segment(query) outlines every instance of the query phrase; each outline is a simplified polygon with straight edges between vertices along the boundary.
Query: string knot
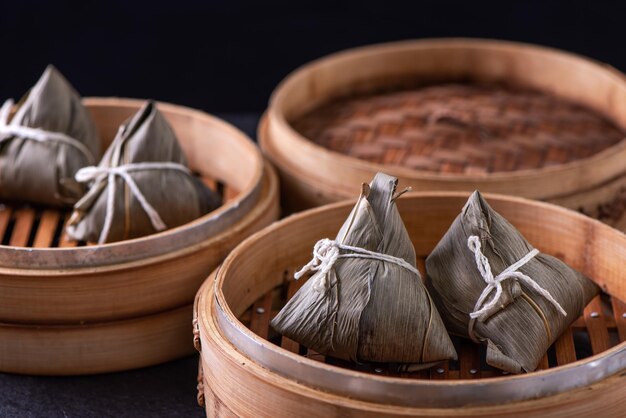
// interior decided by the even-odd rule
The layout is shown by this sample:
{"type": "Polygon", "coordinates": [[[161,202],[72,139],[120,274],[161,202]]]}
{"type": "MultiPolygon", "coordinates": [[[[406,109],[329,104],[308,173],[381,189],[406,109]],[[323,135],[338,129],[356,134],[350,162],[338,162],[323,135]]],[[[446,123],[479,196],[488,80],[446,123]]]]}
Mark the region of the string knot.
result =
{"type": "Polygon", "coordinates": [[[75,175],[75,179],[79,182],[83,183],[94,182],[93,188],[105,181],[107,182],[107,198],[104,225],[98,241],[99,245],[106,242],[113,221],[115,201],[116,177],[120,177],[129,187],[132,194],[139,202],[144,211],[148,216],[152,225],[156,231],[161,231],[167,228],[165,224],[158,213],[154,208],[147,200],[138,186],[130,174],[131,172],[151,170],[176,170],[189,175],[191,174],[188,168],[181,164],[172,162],[142,162],[138,163],[131,163],[113,167],[99,166],[90,166],[81,168],[75,175]]]}
{"type": "Polygon", "coordinates": [[[63,144],[74,148],[80,152],[86,159],[88,164],[95,164],[95,158],[89,149],[81,142],[63,133],[49,131],[42,129],[19,125],[15,125],[9,124],[9,116],[14,103],[12,99],[7,99],[0,109],[0,135],[4,135],[0,139],[0,143],[5,141],[13,137],[18,137],[22,139],[28,139],[43,143],[48,142],[54,142],[63,144]]]}
{"type": "Polygon", "coordinates": [[[524,265],[538,254],[540,250],[534,249],[527,254],[521,259],[494,277],[491,268],[489,261],[486,256],[482,253],[480,240],[478,236],[473,235],[468,238],[468,247],[474,254],[477,267],[483,279],[487,285],[483,291],[475,304],[474,311],[469,314],[472,319],[476,319],[497,305],[502,295],[502,281],[509,279],[517,279],[523,281],[536,292],[542,296],[551,303],[563,316],[567,316],[567,313],[548,291],[543,288],[530,277],[518,271],[524,265]],[[496,293],[490,301],[483,306],[484,301],[494,289],[496,293]]]}
{"type": "Polygon", "coordinates": [[[328,286],[328,281],[327,274],[333,267],[339,256],[339,246],[336,241],[325,238],[318,241],[315,245],[313,251],[313,258],[304,266],[300,270],[294,274],[294,278],[297,280],[309,271],[313,271],[317,272],[310,278],[317,281],[314,287],[318,292],[322,293],[328,286]]]}
{"type": "Polygon", "coordinates": [[[295,280],[300,279],[303,275],[310,271],[316,272],[310,279],[316,281],[314,288],[318,292],[323,293],[328,289],[329,285],[328,274],[338,259],[347,258],[357,258],[377,260],[397,265],[410,271],[416,274],[419,280],[419,271],[404,259],[386,254],[372,251],[357,247],[341,244],[334,240],[325,238],[318,241],[315,245],[313,251],[313,258],[294,275],[295,280]],[[342,254],[342,250],[348,252],[342,254]]]}

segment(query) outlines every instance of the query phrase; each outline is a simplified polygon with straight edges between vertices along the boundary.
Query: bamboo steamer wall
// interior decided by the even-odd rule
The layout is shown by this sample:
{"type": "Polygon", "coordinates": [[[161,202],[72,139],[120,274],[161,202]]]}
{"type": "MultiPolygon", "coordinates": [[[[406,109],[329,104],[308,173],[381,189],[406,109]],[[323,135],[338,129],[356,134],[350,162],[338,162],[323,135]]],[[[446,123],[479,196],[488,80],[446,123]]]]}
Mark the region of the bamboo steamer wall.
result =
{"type": "MultiPolygon", "coordinates": [[[[9,245],[0,245],[0,370],[27,374],[77,374],[106,372],[146,366],[190,354],[193,348],[187,337],[193,298],[204,279],[240,241],[278,218],[278,181],[273,169],[246,135],[223,121],[202,112],[178,106],[160,103],[158,107],[172,126],[188,159],[191,170],[222,195],[224,202],[220,208],[190,223],[142,238],[101,245],[69,242],[63,234],[63,226],[68,214],[54,209],[4,204],[0,210],[0,236],[9,245]]],[[[105,147],[110,143],[121,123],[137,111],[144,102],[138,100],[93,98],[84,101],[92,113],[105,147]]]]}
{"type": "MultiPolygon", "coordinates": [[[[274,91],[258,134],[262,149],[279,170],[282,188],[283,208],[290,212],[352,197],[352,185],[369,181],[377,171],[384,171],[399,178],[401,183],[412,187],[415,191],[438,190],[480,190],[484,192],[503,193],[553,202],[566,207],[583,210],[591,216],[600,217],[619,227],[626,226],[623,217],[625,183],[623,161],[626,154],[626,142],[622,141],[592,156],[550,167],[487,174],[428,172],[407,167],[367,161],[320,146],[294,129],[293,122],[321,104],[374,92],[399,89],[406,85],[467,81],[482,83],[502,83],[537,90],[586,106],[608,118],[620,128],[626,131],[626,77],[612,68],[575,55],[543,47],[500,41],[464,39],[438,39],[411,41],[365,47],[334,54],[305,65],[288,76],[274,91]]],[[[458,159],[465,158],[463,150],[456,150],[458,159]]],[[[394,113],[394,108],[384,110],[394,113]]]]}
{"type": "MultiPolygon", "coordinates": [[[[626,403],[626,279],[621,262],[626,256],[626,236],[613,228],[574,212],[554,205],[512,197],[486,195],[490,204],[517,227],[541,251],[557,256],[593,279],[605,293],[592,301],[580,319],[560,337],[541,363],[540,371],[514,376],[504,374],[481,363],[479,350],[469,341],[458,342],[459,362],[444,362],[430,370],[414,373],[396,373],[390,364],[358,365],[326,358],[276,334],[267,327],[270,319],[301,284],[292,280],[293,271],[308,261],[312,247],[319,238],[334,235],[350,212],[352,202],[333,204],[292,216],[269,227],[247,239],[230,254],[219,269],[210,276],[198,293],[195,306],[195,343],[201,354],[199,382],[199,401],[205,404],[208,416],[311,417],[342,416],[505,417],[621,417],[626,403]],[[580,353],[585,351],[583,333],[589,341],[590,358],[580,353]]],[[[415,246],[419,265],[423,273],[423,261],[460,211],[468,195],[461,192],[426,192],[407,194],[398,200],[398,207],[415,246]]]]}

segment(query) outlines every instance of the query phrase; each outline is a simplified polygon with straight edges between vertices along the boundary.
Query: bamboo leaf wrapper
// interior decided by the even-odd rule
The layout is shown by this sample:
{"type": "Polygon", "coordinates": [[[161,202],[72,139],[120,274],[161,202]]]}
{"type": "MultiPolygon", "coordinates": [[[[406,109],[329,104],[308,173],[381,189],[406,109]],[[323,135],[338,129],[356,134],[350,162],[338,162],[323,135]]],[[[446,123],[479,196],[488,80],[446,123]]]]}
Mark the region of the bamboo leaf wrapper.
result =
{"type": "Polygon", "coordinates": [[[486,344],[488,364],[512,373],[529,372],[535,370],[548,349],[568,326],[581,315],[585,305],[599,292],[597,286],[583,275],[556,258],[536,251],[515,227],[489,206],[479,192],[474,192],[437,246],[426,260],[427,286],[450,332],[486,344]],[[494,279],[500,277],[501,295],[497,297],[496,287],[485,292],[488,285],[485,278],[490,274],[494,279]],[[483,303],[476,304],[484,291],[486,296],[483,303]],[[487,265],[490,272],[480,271],[487,265]],[[480,258],[481,254],[484,258],[481,265],[480,258]],[[476,318],[469,317],[473,312],[476,318]]]}
{"type": "MultiPolygon", "coordinates": [[[[320,271],[308,280],[272,321],[271,325],[280,333],[318,352],[346,360],[376,362],[418,363],[427,366],[439,361],[456,358],[456,353],[440,317],[416,269],[416,254],[395,203],[396,178],[378,173],[369,186],[365,185],[361,196],[334,240],[319,241],[326,245],[315,249],[336,250],[338,257],[324,275],[320,271]]],[[[329,254],[321,254],[322,260],[329,254]]]]}

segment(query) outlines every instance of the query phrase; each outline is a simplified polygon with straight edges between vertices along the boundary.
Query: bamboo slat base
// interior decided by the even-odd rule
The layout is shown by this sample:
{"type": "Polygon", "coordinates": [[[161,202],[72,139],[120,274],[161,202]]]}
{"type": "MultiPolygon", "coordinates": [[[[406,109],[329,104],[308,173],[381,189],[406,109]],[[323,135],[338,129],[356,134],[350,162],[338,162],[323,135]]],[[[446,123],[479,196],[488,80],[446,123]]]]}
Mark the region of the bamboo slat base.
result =
{"type": "MultiPolygon", "coordinates": [[[[505,376],[509,374],[489,366],[484,362],[485,348],[470,341],[456,337],[452,338],[459,357],[458,361],[446,361],[428,370],[410,373],[398,371],[399,364],[355,363],[324,356],[276,333],[270,326],[269,322],[304,283],[305,279],[297,281],[293,280],[294,269],[288,269],[281,274],[281,278],[288,278],[282,285],[275,288],[261,297],[240,317],[240,321],[249,329],[260,337],[274,344],[301,356],[343,368],[379,375],[415,379],[475,379],[505,376]]],[[[568,364],[605,351],[626,340],[626,303],[605,294],[598,296],[586,307],[584,315],[575,321],[571,326],[550,348],[542,360],[537,371],[568,364]]],[[[424,258],[418,260],[418,266],[424,278],[424,258]]]]}
{"type": "MultiPolygon", "coordinates": [[[[69,238],[65,232],[65,227],[72,210],[56,208],[38,207],[25,204],[5,202],[0,204],[0,241],[1,245],[16,247],[39,248],[78,247],[97,244],[80,241],[75,241],[69,238]]],[[[230,201],[239,193],[236,189],[222,182],[203,177],[202,182],[218,194],[224,204],[230,201]]]]}

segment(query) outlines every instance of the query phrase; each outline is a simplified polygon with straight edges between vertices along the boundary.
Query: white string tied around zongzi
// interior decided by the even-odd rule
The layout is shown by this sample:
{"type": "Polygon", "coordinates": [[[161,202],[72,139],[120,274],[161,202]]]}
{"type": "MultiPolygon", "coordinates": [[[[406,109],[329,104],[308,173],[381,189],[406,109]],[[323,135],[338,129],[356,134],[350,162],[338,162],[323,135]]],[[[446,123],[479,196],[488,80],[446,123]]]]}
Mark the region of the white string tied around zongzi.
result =
{"type": "Polygon", "coordinates": [[[0,142],[5,141],[13,137],[18,137],[24,139],[28,139],[43,143],[48,142],[56,142],[71,146],[80,152],[86,159],[89,164],[94,164],[96,160],[90,150],[81,142],[63,133],[49,131],[42,129],[19,125],[15,125],[9,124],[9,116],[14,103],[12,99],[7,99],[0,109],[0,135],[4,135],[0,142]]]}
{"type": "Polygon", "coordinates": [[[313,252],[313,259],[293,275],[296,280],[300,279],[303,275],[310,271],[317,272],[312,276],[311,280],[318,280],[314,287],[318,292],[323,293],[328,287],[328,272],[331,270],[338,259],[353,258],[371,259],[385,262],[397,265],[406,269],[414,273],[419,277],[419,271],[413,266],[403,259],[389,255],[372,251],[357,247],[341,244],[336,241],[327,238],[319,240],[315,245],[313,252]],[[350,253],[341,254],[339,250],[347,251],[350,253]]]}
{"type": "Polygon", "coordinates": [[[478,236],[473,235],[468,238],[468,247],[474,254],[477,266],[480,273],[487,285],[483,291],[475,304],[474,311],[469,314],[472,319],[477,318],[497,305],[502,294],[502,281],[511,278],[519,279],[525,283],[555,306],[555,307],[563,316],[567,316],[567,313],[548,291],[543,288],[531,278],[517,270],[527,263],[539,253],[539,250],[534,249],[527,254],[521,259],[507,268],[494,278],[489,261],[481,250],[481,243],[478,236]],[[496,292],[495,295],[489,302],[482,306],[485,300],[495,287],[496,292]]]}
{"type": "Polygon", "coordinates": [[[152,225],[156,231],[162,231],[167,227],[154,207],[147,200],[130,174],[131,172],[153,170],[177,170],[189,175],[191,174],[188,168],[181,164],[172,162],[140,162],[111,167],[92,166],[81,168],[75,175],[76,180],[83,183],[94,181],[93,187],[106,180],[107,182],[107,198],[104,225],[98,243],[103,244],[106,240],[113,222],[116,186],[116,177],[120,177],[128,185],[131,192],[139,202],[141,206],[150,219],[152,225]]]}

